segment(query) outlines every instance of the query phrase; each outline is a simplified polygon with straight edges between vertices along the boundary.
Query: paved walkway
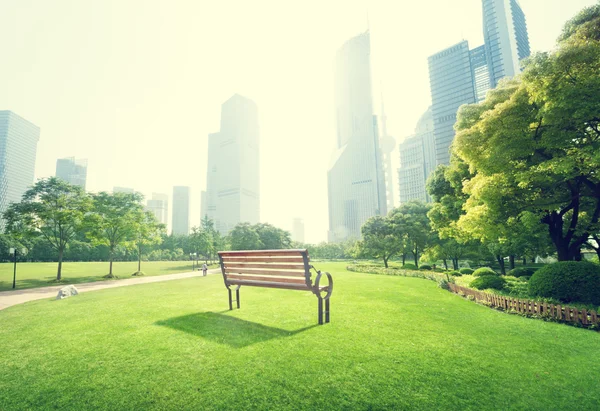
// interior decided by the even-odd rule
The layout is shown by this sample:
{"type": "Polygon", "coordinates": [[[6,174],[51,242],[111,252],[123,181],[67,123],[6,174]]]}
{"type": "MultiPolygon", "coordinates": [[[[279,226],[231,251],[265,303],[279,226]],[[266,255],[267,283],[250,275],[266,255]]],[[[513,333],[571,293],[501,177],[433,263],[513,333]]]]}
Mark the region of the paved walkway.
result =
{"type": "MultiPolygon", "coordinates": [[[[134,278],[130,278],[121,280],[107,280],[103,281],[74,284],[79,293],[110,288],[149,283],[176,280],[195,277],[202,276],[202,271],[196,271],[184,273],[134,278]]],[[[59,290],[69,284],[62,285],[27,289],[10,291],[4,291],[0,292],[0,310],[29,301],[48,298],[55,298],[59,290]]],[[[220,268],[208,270],[208,274],[220,273],[220,268]]]]}

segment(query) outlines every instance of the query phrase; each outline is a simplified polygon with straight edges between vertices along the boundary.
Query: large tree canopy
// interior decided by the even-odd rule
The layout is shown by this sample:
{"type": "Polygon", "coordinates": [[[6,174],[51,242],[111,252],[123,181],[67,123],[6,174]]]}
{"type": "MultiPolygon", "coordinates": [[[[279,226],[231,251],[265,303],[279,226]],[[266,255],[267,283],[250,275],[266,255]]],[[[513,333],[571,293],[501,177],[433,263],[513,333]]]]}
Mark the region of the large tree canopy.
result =
{"type": "Polygon", "coordinates": [[[69,184],[54,177],[38,180],[23,196],[21,203],[12,203],[4,214],[6,222],[6,232],[18,237],[29,236],[41,236],[58,254],[57,280],[60,281],[62,277],[62,264],[64,253],[68,243],[73,239],[81,228],[85,213],[89,210],[91,202],[89,198],[80,187],[69,184]]]}
{"type": "Polygon", "coordinates": [[[468,197],[463,207],[465,212],[458,224],[468,231],[480,230],[506,220],[505,230],[512,230],[509,223],[544,224],[561,260],[580,259],[580,250],[593,233],[599,232],[600,202],[600,82],[600,6],[595,6],[583,12],[567,24],[556,50],[551,53],[541,53],[532,57],[520,78],[503,82],[498,88],[489,92],[485,101],[479,104],[464,106],[460,109],[456,126],[457,133],[453,148],[454,154],[469,167],[472,177],[463,182],[463,188],[468,197]]]}

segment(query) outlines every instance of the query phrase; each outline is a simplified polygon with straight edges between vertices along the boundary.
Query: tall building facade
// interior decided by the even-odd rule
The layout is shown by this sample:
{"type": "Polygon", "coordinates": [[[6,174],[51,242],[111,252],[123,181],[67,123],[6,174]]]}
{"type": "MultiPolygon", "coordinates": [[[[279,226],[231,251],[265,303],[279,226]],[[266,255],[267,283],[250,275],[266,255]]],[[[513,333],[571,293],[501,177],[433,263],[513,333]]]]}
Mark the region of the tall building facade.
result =
{"type": "Polygon", "coordinates": [[[221,105],[221,116],[220,131],[209,135],[207,170],[206,213],[214,222],[216,229],[224,236],[240,222],[258,223],[260,216],[259,139],[258,111],[255,103],[247,98],[236,94],[221,105]]]}
{"type": "Polygon", "coordinates": [[[329,241],[336,242],[360,238],[360,228],[369,217],[387,214],[387,208],[385,180],[378,134],[377,119],[373,114],[371,80],[370,51],[370,36],[368,31],[347,41],[337,53],[335,61],[335,110],[337,130],[336,148],[328,174],[329,229],[328,234],[329,241]]]}
{"type": "Polygon", "coordinates": [[[172,222],[172,235],[189,235],[189,218],[190,196],[190,188],[185,186],[173,186],[173,199],[172,222]]]}
{"type": "Polygon", "coordinates": [[[300,243],[304,243],[305,239],[304,228],[304,220],[301,218],[294,218],[293,221],[292,233],[291,234],[292,240],[300,243]]]}
{"type": "Polygon", "coordinates": [[[24,193],[34,183],[34,177],[37,147],[40,133],[39,127],[10,111],[0,111],[0,229],[4,226],[1,216],[11,203],[20,202],[24,193]]]}
{"type": "Polygon", "coordinates": [[[387,130],[387,117],[385,114],[385,110],[382,97],[381,118],[381,136],[379,141],[381,149],[385,182],[386,202],[386,207],[388,211],[394,208],[394,188],[393,179],[392,156],[396,143],[395,139],[391,136],[389,134],[387,130]]]}
{"type": "Polygon", "coordinates": [[[426,180],[436,166],[433,118],[431,108],[429,108],[423,115],[419,121],[415,130],[415,134],[409,137],[399,144],[400,166],[398,170],[399,184],[400,204],[413,200],[419,200],[430,203],[431,199],[426,190],[426,180]]]}
{"type": "Polygon", "coordinates": [[[454,126],[458,109],[461,105],[477,103],[483,100],[488,90],[496,87],[502,78],[515,76],[521,72],[521,60],[531,55],[525,16],[517,0],[482,0],[484,35],[484,45],[471,50],[467,41],[463,41],[429,57],[429,68],[436,150],[436,164],[448,164],[450,157],[450,147],[455,135],[454,126]]]}
{"type": "Polygon", "coordinates": [[[73,157],[67,157],[69,158],[58,159],[56,163],[56,177],[61,179],[73,185],[79,186],[84,190],[86,189],[87,171],[87,159],[76,159],[73,157]]]}
{"type": "Polygon", "coordinates": [[[482,0],[483,9],[484,39],[490,77],[491,87],[495,89],[499,80],[505,77],[512,77],[520,73],[521,69],[520,61],[530,55],[530,47],[525,16],[517,0],[482,0]]]}
{"type": "Polygon", "coordinates": [[[168,195],[160,193],[152,193],[151,199],[148,199],[147,202],[146,209],[154,214],[158,222],[164,224],[165,226],[168,225],[169,215],[168,202],[168,195]]]}

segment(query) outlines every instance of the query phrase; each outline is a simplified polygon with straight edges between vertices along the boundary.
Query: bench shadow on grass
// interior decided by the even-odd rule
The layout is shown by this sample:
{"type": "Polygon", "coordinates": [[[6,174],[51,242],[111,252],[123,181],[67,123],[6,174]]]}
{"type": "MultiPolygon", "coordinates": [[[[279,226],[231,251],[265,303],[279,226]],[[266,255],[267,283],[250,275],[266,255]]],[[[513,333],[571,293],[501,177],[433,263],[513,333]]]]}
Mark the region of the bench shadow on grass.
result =
{"type": "Polygon", "coordinates": [[[228,345],[233,348],[242,348],[257,343],[279,338],[289,337],[317,326],[313,325],[296,330],[290,331],[278,328],[267,326],[233,317],[221,313],[205,312],[201,312],[178,317],[171,318],[156,322],[156,325],[168,327],[176,330],[185,332],[215,342],[228,345]]]}

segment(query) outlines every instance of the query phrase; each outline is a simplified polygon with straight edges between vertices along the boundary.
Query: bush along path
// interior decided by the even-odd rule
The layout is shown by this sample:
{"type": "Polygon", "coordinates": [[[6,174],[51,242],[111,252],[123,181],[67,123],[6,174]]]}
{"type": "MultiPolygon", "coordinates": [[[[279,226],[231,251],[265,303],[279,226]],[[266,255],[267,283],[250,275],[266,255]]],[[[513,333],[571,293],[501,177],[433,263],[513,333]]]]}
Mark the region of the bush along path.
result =
{"type": "Polygon", "coordinates": [[[447,279],[445,273],[427,272],[422,272],[414,270],[396,269],[390,268],[386,269],[380,267],[360,264],[347,266],[347,271],[384,275],[414,277],[436,281],[440,287],[448,290],[469,300],[509,314],[516,314],[531,318],[562,323],[594,330],[600,332],[600,319],[596,311],[549,303],[532,300],[527,300],[493,294],[454,284],[452,276],[447,279]]]}

